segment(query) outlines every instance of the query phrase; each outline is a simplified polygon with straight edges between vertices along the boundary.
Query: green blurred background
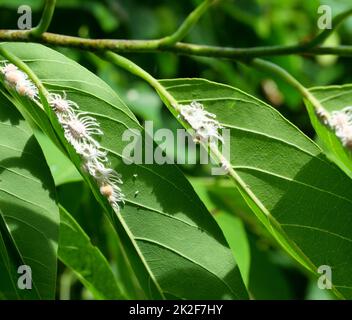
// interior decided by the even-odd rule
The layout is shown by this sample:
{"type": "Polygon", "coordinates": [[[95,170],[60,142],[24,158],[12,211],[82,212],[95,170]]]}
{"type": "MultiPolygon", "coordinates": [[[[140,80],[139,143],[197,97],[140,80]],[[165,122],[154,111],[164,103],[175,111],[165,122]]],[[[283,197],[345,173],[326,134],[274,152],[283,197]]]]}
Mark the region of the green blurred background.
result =
{"type": "MultiPolygon", "coordinates": [[[[282,251],[258,223],[239,195],[233,193],[233,189],[226,180],[210,178],[206,166],[195,165],[182,167],[200,196],[217,219],[234,251],[251,296],[256,299],[332,299],[327,291],[319,290],[314,280],[282,251]]],[[[193,43],[224,46],[245,47],[292,44],[310,39],[317,33],[318,7],[323,4],[331,5],[333,16],[352,6],[351,0],[222,0],[205,15],[184,41],[193,43]]],[[[201,0],[57,0],[57,8],[49,31],[86,38],[142,39],[160,38],[172,33],[201,0]]],[[[300,96],[294,89],[281,81],[232,61],[198,57],[181,56],[169,53],[144,53],[126,55],[157,78],[200,77],[235,86],[271,104],[310,137],[315,137],[300,96]]],[[[129,298],[144,298],[118,243],[118,239],[101,213],[98,205],[69,162],[60,156],[49,144],[47,152],[52,156],[49,163],[59,189],[59,197],[66,208],[72,213],[94,242],[108,258],[116,275],[129,298]]],[[[153,120],[156,128],[164,127],[176,130],[179,124],[170,116],[153,90],[143,81],[86,52],[64,48],[55,48],[59,51],[73,59],[92,71],[108,83],[134,112],[140,121],[153,120]]],[[[269,58],[286,69],[307,87],[334,84],[350,83],[352,79],[352,65],[349,59],[330,56],[303,57],[291,56],[269,58]]],[[[17,8],[25,3],[33,9],[33,24],[39,21],[43,1],[37,0],[0,0],[0,29],[17,29],[17,8]]],[[[72,272],[59,264],[57,299],[89,299],[93,296],[80,283],[72,272]]],[[[329,45],[352,44],[352,18],[347,21],[325,42],[329,45]]]]}

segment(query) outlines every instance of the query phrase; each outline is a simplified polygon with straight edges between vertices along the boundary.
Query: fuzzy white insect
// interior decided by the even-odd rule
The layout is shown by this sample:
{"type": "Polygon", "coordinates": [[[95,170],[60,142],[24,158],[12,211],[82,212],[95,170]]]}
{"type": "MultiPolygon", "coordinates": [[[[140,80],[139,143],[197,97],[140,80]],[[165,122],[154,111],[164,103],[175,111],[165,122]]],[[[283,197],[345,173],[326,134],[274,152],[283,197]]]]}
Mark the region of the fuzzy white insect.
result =
{"type": "Polygon", "coordinates": [[[219,134],[218,129],[220,128],[211,123],[205,123],[205,124],[199,127],[197,131],[196,131],[201,140],[206,140],[208,139],[213,140],[214,138],[221,141],[222,142],[224,142],[223,137],[219,134]]]}
{"type": "Polygon", "coordinates": [[[13,64],[5,64],[4,67],[1,68],[1,71],[5,77],[5,81],[6,80],[8,84],[15,85],[18,81],[27,79],[28,78],[27,75],[20,70],[19,71],[18,67],[13,64]]]}
{"type": "Polygon", "coordinates": [[[17,92],[21,95],[24,96],[26,96],[33,100],[38,97],[38,90],[37,88],[30,80],[26,79],[25,80],[21,80],[17,82],[15,87],[17,92]]]}
{"type": "Polygon", "coordinates": [[[93,136],[98,135],[103,135],[103,133],[99,127],[98,123],[93,117],[85,115],[81,114],[76,114],[70,117],[66,120],[61,123],[64,129],[66,138],[70,143],[76,150],[80,148],[80,146],[87,142],[91,143],[98,147],[99,143],[95,140],[94,140],[93,136]]]}
{"type": "Polygon", "coordinates": [[[82,167],[87,172],[95,179],[100,189],[101,194],[105,196],[114,210],[118,211],[120,202],[124,203],[124,196],[118,184],[122,184],[121,176],[114,170],[106,166],[108,161],[107,152],[101,149],[99,142],[94,139],[94,135],[103,135],[98,122],[92,117],[82,112],[77,111],[79,108],[77,104],[67,99],[64,92],[63,98],[60,94],[50,94],[49,103],[57,116],[60,123],[64,129],[64,135],[68,142],[74,147],[76,151],[81,157],[83,161],[82,167]]]}
{"type": "Polygon", "coordinates": [[[17,66],[13,65],[15,64],[9,63],[10,64],[5,63],[5,64],[1,69],[1,71],[4,75],[9,72],[18,70],[17,66]]]}
{"type": "Polygon", "coordinates": [[[193,100],[189,105],[180,105],[180,113],[184,120],[186,120],[195,131],[195,142],[202,141],[207,141],[214,142],[215,140],[219,140],[224,143],[223,139],[219,133],[219,131],[222,127],[216,119],[216,115],[208,112],[204,109],[203,105],[193,100]]]}
{"type": "Polygon", "coordinates": [[[345,126],[335,131],[336,135],[341,141],[344,146],[350,148],[352,148],[352,127],[350,126],[345,126]]]}
{"type": "Polygon", "coordinates": [[[119,203],[124,203],[124,199],[125,200],[120,188],[115,184],[104,184],[100,187],[100,191],[102,195],[106,197],[110,204],[115,210],[119,211],[120,207],[119,208],[119,203]]]}
{"type": "Polygon", "coordinates": [[[38,89],[30,79],[29,81],[27,74],[22,71],[18,69],[18,67],[10,63],[11,64],[6,64],[1,68],[1,72],[4,76],[6,83],[17,91],[17,93],[23,96],[26,96],[33,100],[38,97],[38,89]]]}
{"type": "Polygon", "coordinates": [[[79,109],[78,105],[74,102],[70,100],[67,99],[65,91],[61,97],[61,95],[56,93],[52,93],[48,96],[48,100],[49,104],[54,111],[60,117],[58,118],[63,118],[66,116],[72,116],[77,109],[79,109]]]}
{"type": "Polygon", "coordinates": [[[106,162],[108,161],[107,156],[107,152],[100,149],[96,146],[96,145],[85,142],[84,144],[78,145],[76,150],[78,154],[80,154],[85,161],[85,162],[93,164],[97,162],[106,162]]]}
{"type": "Polygon", "coordinates": [[[329,125],[336,130],[343,128],[347,126],[351,126],[352,124],[352,107],[346,107],[340,111],[333,111],[329,120],[329,125]]]}
{"type": "Polygon", "coordinates": [[[215,120],[216,116],[215,114],[210,113],[205,110],[204,109],[203,105],[195,101],[194,101],[189,105],[181,105],[181,114],[186,121],[191,125],[194,130],[196,130],[206,123],[217,125],[219,123],[215,120]]]}
{"type": "Polygon", "coordinates": [[[327,121],[327,125],[332,129],[345,147],[352,148],[352,106],[348,106],[339,111],[333,111],[327,121]]]}
{"type": "Polygon", "coordinates": [[[28,78],[26,74],[19,70],[15,70],[5,73],[5,80],[6,80],[8,84],[15,86],[20,82],[23,82],[27,80],[28,78]]]}

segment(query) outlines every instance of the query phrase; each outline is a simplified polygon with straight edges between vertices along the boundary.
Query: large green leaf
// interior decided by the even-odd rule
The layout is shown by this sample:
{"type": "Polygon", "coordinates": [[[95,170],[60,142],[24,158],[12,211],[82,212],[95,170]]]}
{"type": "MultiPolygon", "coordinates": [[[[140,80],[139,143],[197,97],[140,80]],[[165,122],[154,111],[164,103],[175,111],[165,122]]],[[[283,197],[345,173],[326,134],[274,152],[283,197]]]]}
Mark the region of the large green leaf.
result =
{"type": "MultiPolygon", "coordinates": [[[[336,136],[334,132],[321,122],[317,117],[313,107],[308,101],[305,101],[311,121],[316,132],[327,151],[331,159],[335,162],[352,178],[352,153],[348,149],[344,148],[340,141],[336,136]]],[[[352,85],[345,85],[341,86],[318,87],[310,89],[311,93],[317,98],[323,107],[325,109],[329,112],[338,111],[348,106],[352,106],[352,85]]]]}
{"type": "MultiPolygon", "coordinates": [[[[122,174],[124,183],[122,189],[127,197],[126,204],[120,214],[115,214],[100,193],[97,187],[85,172],[81,172],[91,187],[95,195],[108,214],[123,243],[129,259],[140,282],[148,297],[156,298],[175,297],[188,299],[227,298],[234,299],[247,297],[236,263],[221,231],[181,172],[174,165],[126,165],[122,160],[121,154],[125,144],[122,140],[122,133],[129,128],[141,129],[135,117],[112,90],[101,80],[76,63],[56,52],[41,45],[17,43],[18,44],[3,44],[5,48],[24,61],[39,78],[49,91],[65,91],[69,99],[79,104],[80,108],[93,116],[99,121],[104,134],[99,143],[108,151],[112,167],[122,174]]],[[[19,107],[24,108],[49,135],[50,130],[44,113],[22,100],[19,107]]],[[[62,132],[58,126],[53,115],[49,114],[57,134],[65,145],[77,168],[81,171],[81,162],[64,141],[62,132]]],[[[14,100],[20,98],[13,94],[14,100]]]]}
{"type": "Polygon", "coordinates": [[[123,296],[110,267],[107,261],[98,248],[92,245],[89,238],[70,214],[62,207],[60,207],[60,226],[59,257],[61,261],[75,272],[82,283],[91,291],[95,298],[100,299],[121,299],[123,296]]]}
{"type": "Polygon", "coordinates": [[[319,147],[286,120],[274,109],[259,100],[232,87],[198,79],[179,79],[177,80],[164,80],[160,82],[181,105],[195,100],[203,104],[206,110],[215,114],[222,125],[230,130],[231,165],[238,176],[237,181],[241,180],[240,191],[260,220],[290,254],[312,272],[316,274],[320,265],[331,265],[335,293],[348,298],[352,298],[352,279],[349,272],[352,266],[352,193],[352,180],[326,158],[319,147]]]}
{"type": "Polygon", "coordinates": [[[58,236],[59,224],[59,212],[54,199],[54,186],[49,170],[42,153],[29,127],[12,105],[0,93],[0,227],[0,297],[9,299],[22,298],[32,298],[53,299],[55,292],[58,236]],[[20,290],[17,286],[17,280],[21,274],[16,273],[20,265],[29,265],[32,272],[32,290],[20,290]]]}

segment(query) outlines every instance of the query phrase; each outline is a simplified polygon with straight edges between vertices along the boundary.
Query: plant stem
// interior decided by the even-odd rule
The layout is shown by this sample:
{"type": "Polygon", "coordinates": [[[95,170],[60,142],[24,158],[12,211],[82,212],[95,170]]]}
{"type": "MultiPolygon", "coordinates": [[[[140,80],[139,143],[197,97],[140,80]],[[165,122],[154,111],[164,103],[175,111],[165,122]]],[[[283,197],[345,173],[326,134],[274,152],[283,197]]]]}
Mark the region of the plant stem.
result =
{"type": "Polygon", "coordinates": [[[172,45],[182,40],[188,33],[191,29],[197,22],[200,18],[215,1],[216,0],[205,0],[193,11],[190,13],[178,29],[171,35],[160,39],[160,45],[162,46],[166,45],[164,46],[172,45]]]}
{"type": "Polygon", "coordinates": [[[45,0],[45,4],[41,19],[38,25],[32,29],[29,33],[29,37],[30,36],[37,38],[41,36],[42,34],[46,32],[51,22],[52,18],[55,8],[56,0],[45,0]]]}
{"type": "Polygon", "coordinates": [[[300,82],[284,69],[277,65],[271,62],[257,58],[250,61],[246,62],[247,65],[258,69],[263,71],[268,72],[279,77],[284,81],[293,87],[305,98],[311,103],[316,110],[321,110],[323,108],[319,101],[315,97],[315,96],[311,94],[307,88],[303,86],[300,82]]]}
{"type": "Polygon", "coordinates": [[[177,102],[174,98],[153,76],[128,59],[112,52],[107,52],[102,53],[97,55],[105,59],[135,75],[141,78],[151,85],[154,89],[162,95],[178,110],[177,102]]]}
{"type": "Polygon", "coordinates": [[[34,39],[27,30],[0,30],[0,41],[15,42],[33,42],[51,45],[80,49],[94,52],[97,51],[109,50],[118,53],[135,53],[158,52],[168,52],[176,54],[221,58],[237,60],[241,60],[259,57],[277,56],[294,54],[309,55],[335,55],[348,57],[352,56],[352,46],[321,47],[305,48],[304,45],[272,46],[241,48],[201,45],[179,42],[173,45],[164,46],[160,44],[160,40],[124,40],[102,39],[89,39],[63,35],[50,33],[46,32],[34,39]]]}

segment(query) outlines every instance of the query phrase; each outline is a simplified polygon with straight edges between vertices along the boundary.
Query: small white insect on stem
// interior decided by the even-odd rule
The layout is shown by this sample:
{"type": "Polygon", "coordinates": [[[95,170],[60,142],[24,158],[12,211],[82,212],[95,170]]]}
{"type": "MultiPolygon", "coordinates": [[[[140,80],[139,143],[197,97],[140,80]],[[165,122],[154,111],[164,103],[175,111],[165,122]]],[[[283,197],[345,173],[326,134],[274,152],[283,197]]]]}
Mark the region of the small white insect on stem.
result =
{"type": "Polygon", "coordinates": [[[58,118],[62,125],[65,131],[65,137],[76,149],[80,149],[80,147],[88,142],[89,143],[99,147],[99,143],[94,139],[94,136],[99,135],[103,135],[103,132],[100,130],[98,122],[92,117],[86,115],[82,116],[78,113],[69,116],[68,114],[64,117],[58,118]]]}
{"type": "Polygon", "coordinates": [[[336,135],[340,140],[345,147],[351,150],[352,150],[352,106],[347,106],[341,110],[332,112],[330,117],[328,123],[331,129],[333,129],[336,135]]]}
{"type": "MultiPolygon", "coordinates": [[[[180,115],[191,127],[195,132],[194,139],[194,143],[203,142],[214,144],[219,141],[224,144],[225,143],[223,138],[218,131],[223,128],[220,124],[216,119],[216,115],[209,112],[205,110],[203,105],[197,101],[193,101],[189,104],[185,105],[179,105],[180,115]]],[[[228,172],[230,168],[230,164],[223,162],[221,166],[225,172],[228,172]]]]}
{"type": "Polygon", "coordinates": [[[329,112],[322,108],[316,111],[316,114],[320,121],[334,132],[337,138],[341,141],[342,145],[352,151],[352,106],[347,106],[341,110],[329,112]]]}
{"type": "Polygon", "coordinates": [[[61,118],[60,121],[64,121],[66,116],[68,118],[73,116],[78,109],[79,109],[78,105],[74,102],[70,100],[67,99],[65,90],[63,93],[63,98],[60,94],[52,93],[49,95],[48,99],[49,104],[52,108],[55,113],[56,113],[57,117],[61,118]]]}
{"type": "Polygon", "coordinates": [[[37,88],[32,81],[28,78],[27,74],[22,71],[18,69],[18,67],[13,64],[9,63],[5,63],[0,69],[0,71],[4,78],[6,84],[17,92],[19,95],[28,97],[32,100],[36,101],[39,93],[37,88]]]}
{"type": "Polygon", "coordinates": [[[119,205],[119,203],[124,202],[124,197],[122,193],[120,188],[115,184],[104,184],[100,186],[100,191],[102,195],[106,197],[113,209],[118,211],[120,210],[119,205]]]}
{"type": "Polygon", "coordinates": [[[216,115],[210,113],[205,110],[203,105],[193,100],[190,104],[186,105],[179,105],[181,115],[186,122],[195,130],[195,141],[206,141],[213,142],[218,141],[225,142],[219,132],[222,127],[216,119],[216,115]]]}

